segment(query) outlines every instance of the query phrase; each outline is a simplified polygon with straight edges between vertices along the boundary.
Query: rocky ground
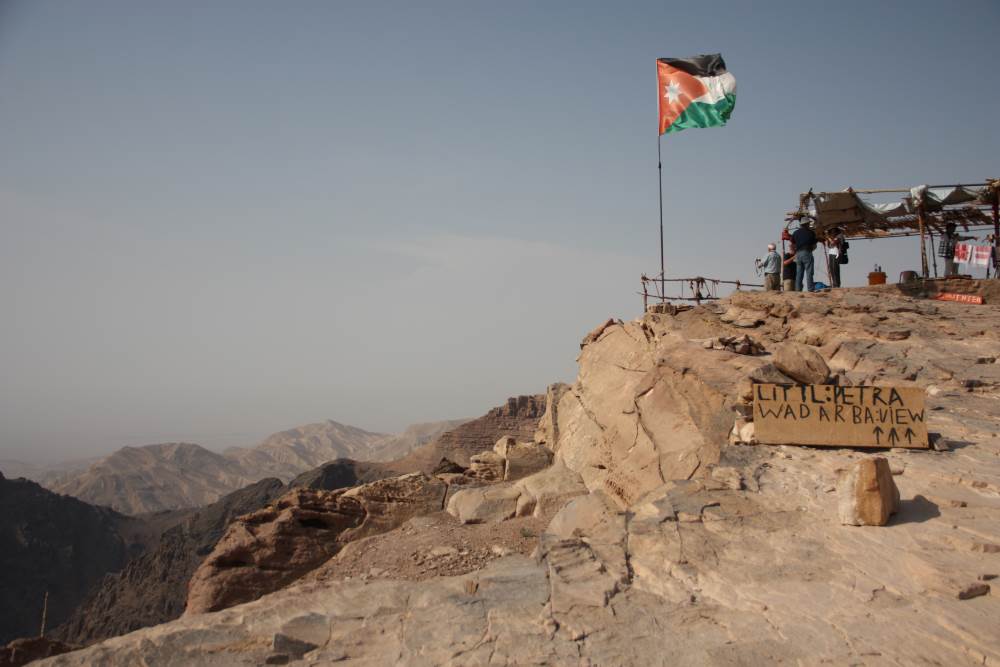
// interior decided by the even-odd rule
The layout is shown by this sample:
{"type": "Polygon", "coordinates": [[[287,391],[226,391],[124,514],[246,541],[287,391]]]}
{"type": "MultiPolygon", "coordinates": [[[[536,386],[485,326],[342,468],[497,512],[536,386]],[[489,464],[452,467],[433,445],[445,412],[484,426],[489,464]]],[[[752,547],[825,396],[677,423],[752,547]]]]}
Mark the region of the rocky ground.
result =
{"type": "Polygon", "coordinates": [[[1000,663],[1000,603],[995,593],[1000,559],[1000,308],[931,301],[886,289],[788,295],[748,293],[672,315],[654,313],[627,323],[608,321],[584,339],[577,383],[551,388],[534,444],[552,451],[552,465],[518,480],[495,476],[519,450],[504,445],[486,456],[469,457],[475,483],[453,488],[456,472],[438,475],[450,487],[444,502],[453,520],[433,512],[350,544],[296,582],[258,600],[213,613],[194,614],[49,660],[58,665],[178,664],[436,664],[710,665],[782,664],[948,665],[1000,663]],[[887,450],[754,445],[746,405],[754,380],[793,372],[775,361],[802,344],[819,357],[828,383],[923,387],[934,448],[887,450]],[[838,485],[852,465],[877,453],[885,457],[899,496],[898,509],[885,526],[842,526],[838,485]],[[457,560],[457,566],[435,565],[438,558],[457,560]],[[736,342],[747,334],[753,345],[736,342]]]}
{"type": "Polygon", "coordinates": [[[538,538],[552,516],[517,517],[507,521],[465,525],[445,511],[412,519],[397,530],[349,544],[334,558],[304,577],[302,581],[369,580],[379,578],[414,581],[421,581],[435,577],[460,575],[478,570],[499,558],[512,554],[530,555],[538,545],[538,538]]]}

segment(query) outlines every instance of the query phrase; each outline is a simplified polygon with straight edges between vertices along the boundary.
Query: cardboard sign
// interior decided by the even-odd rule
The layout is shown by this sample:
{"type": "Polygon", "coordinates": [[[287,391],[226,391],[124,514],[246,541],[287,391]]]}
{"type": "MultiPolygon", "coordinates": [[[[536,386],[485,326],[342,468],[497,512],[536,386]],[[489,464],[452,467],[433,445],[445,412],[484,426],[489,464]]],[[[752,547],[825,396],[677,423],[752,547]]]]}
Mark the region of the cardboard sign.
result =
{"type": "Polygon", "coordinates": [[[767,444],[827,445],[832,446],[925,448],[929,447],[925,415],[924,389],[915,387],[805,385],[756,384],[754,388],[754,432],[758,441],[767,444]]]}
{"type": "Polygon", "coordinates": [[[952,293],[945,292],[937,294],[935,298],[936,300],[949,301],[980,305],[984,303],[983,297],[979,295],[952,293]]]}

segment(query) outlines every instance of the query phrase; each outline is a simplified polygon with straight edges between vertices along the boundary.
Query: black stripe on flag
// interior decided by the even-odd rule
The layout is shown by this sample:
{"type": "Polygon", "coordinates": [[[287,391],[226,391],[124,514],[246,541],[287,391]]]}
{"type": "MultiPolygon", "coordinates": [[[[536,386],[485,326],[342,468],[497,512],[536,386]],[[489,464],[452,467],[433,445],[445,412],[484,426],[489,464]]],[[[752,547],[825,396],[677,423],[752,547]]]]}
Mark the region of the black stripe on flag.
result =
{"type": "Polygon", "coordinates": [[[685,58],[661,58],[657,60],[690,75],[704,77],[717,76],[727,72],[726,66],[721,54],[707,54],[685,58]]]}

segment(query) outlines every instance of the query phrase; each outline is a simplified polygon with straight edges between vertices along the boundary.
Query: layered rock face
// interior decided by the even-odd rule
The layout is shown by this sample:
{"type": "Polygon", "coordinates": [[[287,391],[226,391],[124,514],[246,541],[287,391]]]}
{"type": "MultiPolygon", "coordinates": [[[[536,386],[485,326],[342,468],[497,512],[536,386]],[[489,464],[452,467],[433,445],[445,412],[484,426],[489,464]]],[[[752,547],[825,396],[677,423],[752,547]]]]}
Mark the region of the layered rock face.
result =
{"type": "Polygon", "coordinates": [[[221,609],[254,599],[284,586],[320,565],[340,550],[349,541],[391,530],[414,516],[434,512],[442,507],[447,487],[443,481],[418,473],[377,481],[347,490],[327,491],[308,489],[294,489],[277,500],[273,505],[241,517],[231,525],[191,578],[185,614],[194,614],[221,609]]]}
{"type": "Polygon", "coordinates": [[[607,322],[584,341],[576,384],[552,387],[535,442],[554,450],[552,466],[512,482],[499,477],[501,453],[477,459],[481,469],[493,471],[488,484],[452,492],[448,507],[464,494],[489,509],[469,529],[480,530],[517,514],[521,498],[549,497],[558,511],[538,538],[536,557],[507,556],[474,573],[422,581],[389,580],[309,581],[215,614],[195,615],[49,660],[55,665],[166,664],[253,664],[282,662],[433,665],[500,664],[811,664],[990,664],[1000,661],[999,602],[990,585],[1000,551],[1000,363],[1000,307],[945,304],[904,297],[883,290],[841,290],[826,294],[746,294],[672,315],[651,314],[629,323],[607,322]],[[855,482],[853,490],[899,488],[898,508],[885,525],[841,526],[837,482],[856,464],[870,459],[870,451],[730,444],[733,421],[746,420],[745,399],[754,378],[806,373],[833,375],[838,384],[912,384],[926,389],[928,428],[938,434],[936,449],[881,451],[889,470],[855,482]],[[747,354],[705,341],[746,334],[754,338],[747,354]],[[799,364],[775,358],[787,343],[800,343],[799,364]]]}

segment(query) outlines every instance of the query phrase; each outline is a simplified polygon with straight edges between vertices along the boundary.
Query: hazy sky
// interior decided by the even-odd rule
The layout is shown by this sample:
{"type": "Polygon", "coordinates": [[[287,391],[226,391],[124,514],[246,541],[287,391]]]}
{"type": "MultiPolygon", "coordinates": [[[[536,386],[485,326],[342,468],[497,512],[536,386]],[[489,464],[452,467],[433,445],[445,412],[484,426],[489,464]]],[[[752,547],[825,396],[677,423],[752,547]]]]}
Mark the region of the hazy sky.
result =
{"type": "MultiPolygon", "coordinates": [[[[738,80],[738,105],[728,128],[684,131],[663,140],[668,274],[753,279],[753,261],[779,233],[783,217],[803,190],[971,182],[998,175],[1000,93],[993,70],[999,59],[1000,2],[989,0],[950,3],[910,2],[186,2],[0,0],[0,458],[42,459],[86,456],[128,445],[183,439],[210,445],[251,444],[272,431],[326,418],[388,432],[415,421],[479,415],[511,394],[541,392],[549,382],[573,379],[578,340],[603,318],[639,316],[638,276],[658,271],[655,58],[720,51],[738,80]]],[[[877,260],[893,275],[920,264],[915,240],[854,243],[845,281],[856,285],[877,260]]]]}

